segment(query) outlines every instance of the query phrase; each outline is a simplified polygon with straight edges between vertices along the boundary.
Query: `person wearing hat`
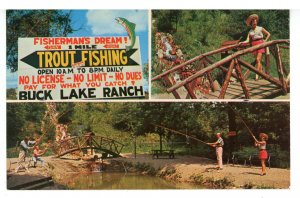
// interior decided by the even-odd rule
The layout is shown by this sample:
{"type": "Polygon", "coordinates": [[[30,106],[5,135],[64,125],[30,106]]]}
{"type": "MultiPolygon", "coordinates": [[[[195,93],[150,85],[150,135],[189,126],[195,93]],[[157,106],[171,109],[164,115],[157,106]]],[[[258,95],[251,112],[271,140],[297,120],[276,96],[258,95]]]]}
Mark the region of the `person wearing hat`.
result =
{"type": "Polygon", "coordinates": [[[222,158],[223,150],[224,142],[221,136],[221,133],[217,133],[216,135],[217,141],[212,143],[206,143],[209,145],[216,148],[216,153],[218,165],[217,169],[220,170],[224,169],[223,168],[223,163],[222,158]]]}
{"type": "Polygon", "coordinates": [[[259,136],[260,140],[258,141],[254,136],[255,142],[255,147],[256,145],[259,149],[259,157],[261,161],[262,169],[262,171],[261,176],[266,175],[266,168],[265,161],[267,160],[268,156],[268,154],[266,148],[266,142],[268,139],[268,135],[264,133],[260,133],[259,136]]]}
{"type": "MultiPolygon", "coordinates": [[[[246,41],[242,42],[240,42],[240,46],[241,45],[249,43],[253,46],[261,44],[265,42],[269,39],[271,35],[266,29],[262,27],[257,25],[259,20],[259,16],[257,14],[253,14],[249,16],[246,21],[247,26],[251,26],[251,28],[248,34],[246,41]],[[266,37],[264,40],[264,35],[266,35],[266,37]]],[[[257,69],[262,72],[262,56],[264,52],[265,54],[265,48],[261,48],[252,53],[256,56],[256,61],[257,69]]],[[[258,76],[257,74],[255,80],[258,80],[258,76]]]]}

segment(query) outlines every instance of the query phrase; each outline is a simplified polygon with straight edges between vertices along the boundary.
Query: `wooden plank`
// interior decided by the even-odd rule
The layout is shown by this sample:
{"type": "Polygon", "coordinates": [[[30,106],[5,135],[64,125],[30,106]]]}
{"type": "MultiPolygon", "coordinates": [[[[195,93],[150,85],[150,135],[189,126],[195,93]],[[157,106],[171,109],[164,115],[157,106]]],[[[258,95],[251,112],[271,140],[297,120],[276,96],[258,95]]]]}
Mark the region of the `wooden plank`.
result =
{"type": "Polygon", "coordinates": [[[24,188],[27,188],[34,185],[45,182],[46,181],[52,181],[52,177],[50,176],[48,177],[44,177],[38,178],[34,180],[28,181],[30,182],[24,182],[24,183],[13,186],[8,186],[8,189],[12,190],[16,190],[24,188]]]}
{"type": "Polygon", "coordinates": [[[270,87],[279,87],[269,82],[264,80],[252,81],[248,80],[250,81],[246,81],[247,84],[251,84],[256,85],[270,87]]]}
{"type": "MultiPolygon", "coordinates": [[[[268,97],[278,93],[281,91],[276,85],[272,84],[267,81],[263,80],[257,81],[252,81],[248,80],[246,81],[249,91],[250,95],[252,99],[259,99],[268,98],[268,97]]],[[[243,91],[239,83],[237,82],[235,83],[231,83],[228,87],[225,94],[224,98],[229,99],[231,99],[244,98],[243,91]]],[[[212,99],[217,99],[218,97],[219,90],[216,90],[216,92],[212,92],[208,94],[203,94],[203,98],[212,99]]]]}

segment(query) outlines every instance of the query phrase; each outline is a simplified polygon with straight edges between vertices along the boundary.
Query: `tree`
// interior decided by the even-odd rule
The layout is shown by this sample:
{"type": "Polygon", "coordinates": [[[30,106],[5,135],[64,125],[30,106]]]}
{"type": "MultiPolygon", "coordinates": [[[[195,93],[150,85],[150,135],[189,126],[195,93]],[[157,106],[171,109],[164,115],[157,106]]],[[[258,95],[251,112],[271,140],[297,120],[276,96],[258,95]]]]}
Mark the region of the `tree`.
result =
{"type": "Polygon", "coordinates": [[[71,25],[71,17],[70,19],[71,12],[62,11],[56,10],[7,10],[6,14],[7,42],[7,68],[12,72],[18,71],[18,38],[25,37],[47,37],[62,36],[66,36],[74,31],[71,25]]]}

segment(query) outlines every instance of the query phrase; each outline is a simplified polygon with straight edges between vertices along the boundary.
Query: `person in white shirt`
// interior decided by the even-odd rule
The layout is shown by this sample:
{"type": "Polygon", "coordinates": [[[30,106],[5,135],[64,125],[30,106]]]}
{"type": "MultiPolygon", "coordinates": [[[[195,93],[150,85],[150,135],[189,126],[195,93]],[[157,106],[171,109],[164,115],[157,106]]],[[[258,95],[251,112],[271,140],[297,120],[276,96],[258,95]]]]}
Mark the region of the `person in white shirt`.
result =
{"type": "Polygon", "coordinates": [[[222,161],[223,150],[224,142],[221,136],[221,133],[217,133],[216,135],[217,141],[212,143],[206,143],[209,145],[216,148],[216,153],[218,166],[217,168],[218,170],[222,170],[223,168],[223,159],[222,161]]]}
{"type": "MultiPolygon", "coordinates": [[[[259,20],[259,16],[257,14],[253,14],[249,16],[246,21],[247,26],[251,26],[251,28],[248,34],[246,41],[240,42],[241,45],[249,43],[253,46],[261,44],[265,42],[269,39],[271,35],[266,29],[262,27],[257,25],[257,24],[259,20]],[[266,35],[266,37],[264,40],[264,35],[266,35]]],[[[262,72],[262,56],[265,52],[265,48],[261,48],[253,52],[253,55],[256,56],[256,61],[257,69],[262,72]]],[[[259,80],[258,76],[257,74],[255,80],[259,80]]]]}

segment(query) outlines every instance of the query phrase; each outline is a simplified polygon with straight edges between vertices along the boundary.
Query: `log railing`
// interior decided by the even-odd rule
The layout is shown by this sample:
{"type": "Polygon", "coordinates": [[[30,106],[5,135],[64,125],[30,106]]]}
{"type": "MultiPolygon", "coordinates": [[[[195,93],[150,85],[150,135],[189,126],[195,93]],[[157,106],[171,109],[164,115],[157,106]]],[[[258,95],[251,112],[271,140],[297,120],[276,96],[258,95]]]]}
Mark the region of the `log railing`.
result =
{"type": "Polygon", "coordinates": [[[119,157],[122,149],[124,145],[123,144],[112,139],[100,136],[97,136],[85,135],[83,136],[76,136],[69,138],[65,139],[55,143],[54,148],[54,153],[55,151],[57,157],[60,157],[70,153],[72,153],[76,151],[91,150],[91,151],[95,150],[99,150],[109,154],[113,156],[114,157],[119,157]]]}
{"type": "Polygon", "coordinates": [[[275,40],[267,42],[251,47],[242,50],[239,44],[232,45],[220,48],[200,55],[195,57],[160,74],[152,78],[152,81],[163,79],[169,87],[166,92],[172,92],[175,98],[180,99],[180,97],[176,90],[181,87],[184,86],[186,89],[190,98],[196,99],[196,96],[190,85],[198,78],[206,75],[209,81],[211,91],[215,91],[213,84],[213,80],[211,74],[214,69],[219,69],[226,73],[226,76],[224,81],[218,98],[223,99],[226,93],[229,83],[230,78],[233,77],[237,79],[240,83],[244,93],[246,99],[250,99],[250,94],[245,81],[249,73],[243,75],[242,71],[242,67],[246,68],[259,76],[280,88],[285,95],[288,91],[289,87],[286,77],[288,73],[282,61],[281,53],[280,49],[289,49],[289,39],[284,39],[280,40],[275,40]],[[269,66],[270,62],[269,58],[270,57],[266,58],[267,71],[266,73],[258,70],[256,67],[245,61],[240,58],[242,56],[253,52],[259,49],[268,47],[271,53],[276,61],[276,65],[279,79],[272,77],[269,73],[269,66]],[[169,80],[168,76],[174,72],[178,71],[186,66],[191,64],[197,61],[201,61],[205,67],[188,77],[182,81],[178,83],[174,84],[169,80]],[[210,60],[209,56],[228,51],[235,49],[241,49],[232,54],[216,62],[210,60]],[[226,64],[230,64],[228,68],[226,68],[226,64]],[[234,74],[233,69],[236,69],[234,74]]]}

